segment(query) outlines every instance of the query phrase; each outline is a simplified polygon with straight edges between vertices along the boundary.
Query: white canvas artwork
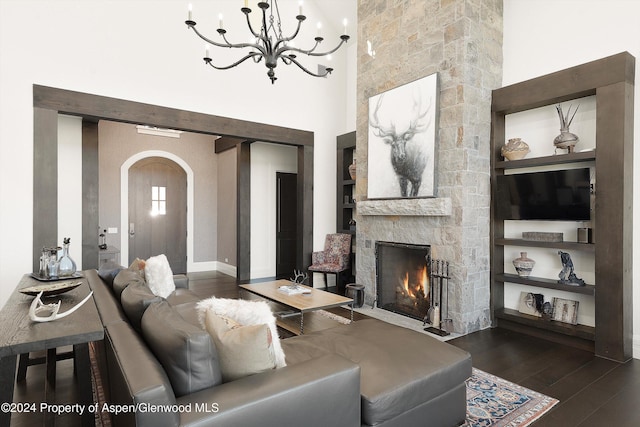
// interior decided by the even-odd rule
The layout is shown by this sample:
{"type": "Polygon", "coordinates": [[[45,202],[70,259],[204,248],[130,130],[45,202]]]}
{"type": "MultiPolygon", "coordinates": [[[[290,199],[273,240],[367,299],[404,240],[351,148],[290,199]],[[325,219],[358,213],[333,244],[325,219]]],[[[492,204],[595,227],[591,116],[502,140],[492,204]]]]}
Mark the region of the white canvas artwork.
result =
{"type": "Polygon", "coordinates": [[[435,149],[438,103],[438,77],[437,73],[371,97],[369,101],[368,154],[368,199],[403,198],[435,197],[435,149]]]}

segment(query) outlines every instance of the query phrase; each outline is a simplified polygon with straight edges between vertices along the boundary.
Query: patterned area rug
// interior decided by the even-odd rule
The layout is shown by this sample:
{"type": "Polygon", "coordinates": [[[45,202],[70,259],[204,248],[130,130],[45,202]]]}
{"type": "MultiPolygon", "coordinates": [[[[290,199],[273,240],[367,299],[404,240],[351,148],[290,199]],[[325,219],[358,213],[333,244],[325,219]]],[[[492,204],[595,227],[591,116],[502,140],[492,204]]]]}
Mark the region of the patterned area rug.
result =
{"type": "Polygon", "coordinates": [[[314,312],[328,318],[329,318],[338,322],[342,324],[348,324],[350,323],[350,319],[344,317],[324,310],[318,310],[314,312]]]}
{"type": "Polygon", "coordinates": [[[467,380],[467,420],[463,427],[526,427],[542,416],[558,403],[558,400],[510,382],[475,368],[473,368],[472,377],[467,380]]]}

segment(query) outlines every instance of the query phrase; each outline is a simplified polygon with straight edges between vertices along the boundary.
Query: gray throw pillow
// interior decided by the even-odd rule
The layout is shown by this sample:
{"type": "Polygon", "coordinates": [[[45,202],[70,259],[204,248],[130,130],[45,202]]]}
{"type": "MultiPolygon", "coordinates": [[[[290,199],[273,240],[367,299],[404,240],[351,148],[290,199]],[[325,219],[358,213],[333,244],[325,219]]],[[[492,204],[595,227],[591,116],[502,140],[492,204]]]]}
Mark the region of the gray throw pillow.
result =
{"type": "Polygon", "coordinates": [[[142,333],[145,340],[164,368],[171,383],[176,397],[182,396],[221,384],[222,380],[216,348],[209,334],[201,328],[186,321],[165,301],[152,304],[145,312],[142,319],[142,333]]]}
{"type": "Polygon", "coordinates": [[[107,284],[110,289],[112,289],[114,280],[117,275],[125,268],[114,261],[110,260],[100,265],[98,272],[98,276],[107,284]]]}
{"type": "Polygon", "coordinates": [[[129,320],[134,329],[139,332],[141,331],[141,320],[145,311],[152,303],[162,301],[163,299],[153,294],[149,288],[143,283],[132,283],[123,290],[121,297],[121,305],[129,320]]]}
{"type": "Polygon", "coordinates": [[[144,279],[136,272],[128,269],[124,269],[117,274],[114,279],[113,284],[113,292],[117,299],[121,299],[121,295],[125,288],[134,283],[140,283],[145,284],[144,279]]]}

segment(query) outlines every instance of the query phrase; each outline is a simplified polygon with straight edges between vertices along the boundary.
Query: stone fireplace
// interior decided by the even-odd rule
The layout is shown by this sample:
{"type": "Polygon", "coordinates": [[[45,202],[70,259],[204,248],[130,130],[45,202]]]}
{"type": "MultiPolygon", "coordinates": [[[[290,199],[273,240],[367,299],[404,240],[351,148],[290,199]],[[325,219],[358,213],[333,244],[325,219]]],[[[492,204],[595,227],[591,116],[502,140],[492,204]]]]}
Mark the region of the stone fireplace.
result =
{"type": "Polygon", "coordinates": [[[380,308],[423,321],[430,306],[430,246],[377,241],[376,246],[376,305],[380,308]]]}
{"type": "Polygon", "coordinates": [[[357,161],[356,200],[356,281],[365,286],[365,304],[376,306],[377,288],[376,242],[394,242],[411,245],[430,245],[430,257],[450,261],[450,280],[446,297],[454,332],[464,334],[490,326],[490,246],[489,242],[490,182],[490,154],[491,91],[502,85],[502,0],[407,0],[395,1],[358,2],[358,32],[356,156],[357,161]],[[435,197],[422,199],[398,199],[378,200],[368,199],[368,164],[382,159],[368,159],[369,112],[367,103],[370,97],[419,79],[438,72],[439,92],[435,156],[435,197]]]}

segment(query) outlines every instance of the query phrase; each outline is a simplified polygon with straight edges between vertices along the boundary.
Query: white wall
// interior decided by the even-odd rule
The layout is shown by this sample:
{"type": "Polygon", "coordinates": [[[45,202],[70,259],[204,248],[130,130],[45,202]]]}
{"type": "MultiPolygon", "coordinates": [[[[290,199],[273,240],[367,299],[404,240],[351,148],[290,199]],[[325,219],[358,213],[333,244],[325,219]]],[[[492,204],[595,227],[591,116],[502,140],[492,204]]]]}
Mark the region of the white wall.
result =
{"type": "MultiPolygon", "coordinates": [[[[508,85],[625,51],[636,57],[634,138],[636,146],[640,143],[640,63],[640,28],[637,21],[640,14],[640,2],[632,0],[504,0],[504,53],[503,84],[508,85]]],[[[634,281],[634,358],[640,358],[640,275],[640,268],[635,268],[633,273],[634,281]]],[[[634,265],[640,265],[640,208],[640,186],[636,185],[634,189],[634,208],[636,223],[634,229],[634,265]]],[[[636,149],[634,159],[634,182],[640,182],[640,150],[636,149]]]]}
{"type": "Polygon", "coordinates": [[[58,119],[58,230],[59,242],[50,242],[50,246],[61,245],[63,237],[69,237],[71,241],[69,252],[71,257],[74,261],[78,270],[82,270],[82,143],[82,119],[75,117],[60,115],[58,119]]]}
{"type": "Polygon", "coordinates": [[[276,276],[276,172],[297,173],[297,151],[295,147],[257,142],[251,145],[251,246],[250,279],[276,276]]]}
{"type": "MultiPolygon", "coordinates": [[[[223,116],[312,131],[315,135],[314,248],[321,249],[325,234],[335,229],[335,145],[335,136],[350,130],[346,126],[346,105],[344,95],[347,68],[344,49],[333,55],[332,64],[335,70],[330,78],[320,79],[281,64],[276,71],[278,80],[274,85],[267,79],[265,65],[248,62],[231,71],[214,71],[203,64],[204,43],[186,28],[187,0],[146,1],[142,0],[121,1],[97,0],[79,2],[74,0],[0,0],[0,184],[0,233],[6,243],[0,246],[0,306],[4,303],[22,275],[31,271],[33,235],[33,108],[32,85],[36,84],[223,116]]],[[[224,13],[228,36],[235,41],[246,39],[244,16],[239,10],[242,2],[192,0],[195,19],[202,30],[214,36],[218,13],[224,13]]],[[[305,12],[310,18],[300,39],[311,40],[316,33],[313,2],[305,2],[305,12]]],[[[280,0],[283,19],[295,22],[297,0],[280,0]]],[[[326,46],[332,45],[338,36],[332,37],[326,24],[326,46]]],[[[238,55],[228,50],[221,52],[211,48],[212,55],[238,55]]],[[[301,42],[298,47],[307,47],[308,43],[301,42]]]]}

